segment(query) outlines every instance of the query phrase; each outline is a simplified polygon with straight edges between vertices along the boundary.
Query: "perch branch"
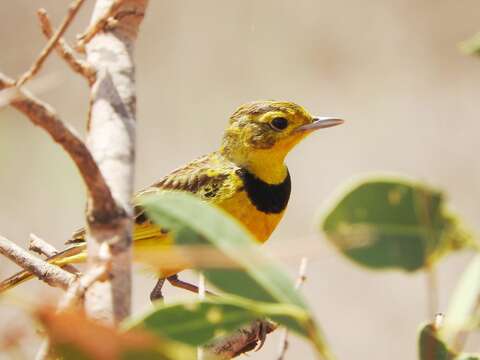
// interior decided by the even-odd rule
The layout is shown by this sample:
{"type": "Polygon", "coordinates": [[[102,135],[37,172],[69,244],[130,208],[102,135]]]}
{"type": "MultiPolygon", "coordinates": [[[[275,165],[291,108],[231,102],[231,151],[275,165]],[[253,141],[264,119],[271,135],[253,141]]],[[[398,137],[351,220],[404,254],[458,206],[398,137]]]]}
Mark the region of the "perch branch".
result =
{"type": "MultiPolygon", "coordinates": [[[[77,58],[74,54],[73,50],[63,38],[59,38],[55,48],[60,57],[63,58],[73,71],[85,77],[90,85],[95,81],[95,73],[93,69],[89,66],[87,62],[77,58]]],[[[43,33],[47,39],[51,39],[54,34],[51,23],[49,19],[48,15],[45,9],[39,9],[37,12],[38,19],[43,33]]]]}
{"type": "MultiPolygon", "coordinates": [[[[300,264],[299,269],[297,280],[295,286],[298,291],[302,286],[306,280],[306,274],[308,263],[308,258],[302,257],[300,264]]],[[[289,332],[286,327],[283,331],[281,338],[279,352],[277,359],[280,360],[284,360],[286,352],[288,348],[289,344],[288,340],[289,332]]]]}
{"type": "Polygon", "coordinates": [[[80,8],[83,4],[85,0],[76,0],[70,4],[67,15],[65,17],[56,33],[52,36],[40,54],[27,72],[26,72],[18,79],[16,83],[17,87],[21,87],[27,81],[31,78],[38,72],[48,56],[55,47],[58,41],[63,35],[73,20],[80,8]]]}
{"type": "Polygon", "coordinates": [[[76,277],[68,272],[55,265],[49,264],[49,263],[35,257],[14,243],[5,238],[0,235],[0,253],[8,258],[24,269],[30,272],[41,280],[52,286],[67,289],[72,284],[76,277]]]}
{"type": "Polygon", "coordinates": [[[249,325],[237,330],[230,335],[216,340],[203,347],[205,359],[226,360],[240,355],[256,348],[258,343],[262,341],[259,335],[260,334],[266,335],[274,331],[277,327],[277,325],[271,322],[263,320],[262,321],[258,320],[249,325]]]}
{"type": "MultiPolygon", "coordinates": [[[[110,213],[116,210],[116,205],[114,201],[109,188],[89,150],[83,142],[70,127],[64,124],[52,107],[36,98],[26,90],[18,89],[18,96],[10,104],[24,114],[36,125],[47,131],[53,139],[63,147],[75,163],[84,180],[95,210],[92,214],[93,219],[97,218],[101,219],[103,213],[110,213]]],[[[13,80],[0,73],[0,90],[15,87],[13,80]]]]}

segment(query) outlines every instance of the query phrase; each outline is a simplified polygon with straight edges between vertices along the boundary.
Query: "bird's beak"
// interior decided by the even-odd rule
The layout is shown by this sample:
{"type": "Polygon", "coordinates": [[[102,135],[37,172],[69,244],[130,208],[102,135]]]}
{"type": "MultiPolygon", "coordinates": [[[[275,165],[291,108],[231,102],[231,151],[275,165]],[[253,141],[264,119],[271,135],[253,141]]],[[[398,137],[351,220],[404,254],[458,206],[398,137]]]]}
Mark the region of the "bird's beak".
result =
{"type": "Polygon", "coordinates": [[[338,118],[330,117],[314,117],[312,123],[306,124],[301,126],[296,129],[295,128],[295,132],[302,132],[309,131],[307,132],[313,131],[319,129],[331,127],[339,125],[345,122],[344,121],[344,120],[338,118]]]}

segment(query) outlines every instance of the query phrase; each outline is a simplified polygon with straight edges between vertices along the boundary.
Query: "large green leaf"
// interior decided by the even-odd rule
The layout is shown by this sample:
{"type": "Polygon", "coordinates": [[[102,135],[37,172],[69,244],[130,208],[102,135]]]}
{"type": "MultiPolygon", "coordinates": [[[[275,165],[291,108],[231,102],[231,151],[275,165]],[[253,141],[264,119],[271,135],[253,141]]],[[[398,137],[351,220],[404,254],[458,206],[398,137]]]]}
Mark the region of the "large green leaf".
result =
{"type": "Polygon", "coordinates": [[[471,330],[474,323],[474,318],[479,318],[478,310],[478,303],[480,296],[480,255],[476,255],[472,260],[459,281],[451,299],[445,317],[444,324],[441,330],[442,335],[447,341],[451,342],[460,331],[466,331],[471,330]]]}
{"type": "Polygon", "coordinates": [[[298,307],[286,304],[262,303],[241,298],[224,295],[225,296],[215,296],[201,302],[192,302],[167,305],[159,304],[148,313],[126,324],[124,329],[133,330],[143,329],[171,339],[195,346],[203,345],[211,341],[216,337],[224,335],[258,319],[266,317],[274,319],[282,318],[287,320],[280,322],[285,325],[289,322],[307,321],[305,311],[299,311],[298,307]]]}
{"type": "Polygon", "coordinates": [[[405,180],[378,178],[371,178],[356,184],[344,193],[323,218],[322,228],[328,238],[347,257],[359,264],[375,269],[396,268],[413,271],[430,266],[446,253],[472,244],[471,238],[459,225],[457,220],[445,210],[444,199],[440,192],[425,185],[405,180]]]}
{"type": "Polygon", "coordinates": [[[211,267],[205,261],[197,262],[193,261],[197,270],[201,270],[209,282],[225,292],[256,301],[269,303],[289,304],[296,307],[300,313],[304,312],[302,318],[288,319],[291,327],[308,337],[313,343],[318,351],[328,359],[333,358],[327,347],[320,330],[315,324],[303,299],[295,289],[292,281],[274,261],[263,253],[246,229],[230,216],[219,209],[189,194],[180,192],[163,192],[159,194],[145,196],[140,200],[141,205],[145,208],[150,219],[160,226],[169,229],[174,235],[176,243],[185,246],[208,246],[218,251],[227,261],[228,265],[211,267]]]}

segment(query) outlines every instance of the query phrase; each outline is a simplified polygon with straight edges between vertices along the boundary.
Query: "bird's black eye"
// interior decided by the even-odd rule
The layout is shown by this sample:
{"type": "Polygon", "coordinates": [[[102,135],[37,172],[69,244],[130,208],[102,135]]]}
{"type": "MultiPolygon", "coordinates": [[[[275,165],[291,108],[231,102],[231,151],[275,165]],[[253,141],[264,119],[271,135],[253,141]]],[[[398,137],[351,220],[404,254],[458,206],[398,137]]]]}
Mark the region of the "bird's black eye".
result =
{"type": "Polygon", "coordinates": [[[271,126],[276,130],[284,130],[288,125],[288,120],[284,118],[280,117],[276,117],[278,118],[274,118],[271,122],[271,126]]]}

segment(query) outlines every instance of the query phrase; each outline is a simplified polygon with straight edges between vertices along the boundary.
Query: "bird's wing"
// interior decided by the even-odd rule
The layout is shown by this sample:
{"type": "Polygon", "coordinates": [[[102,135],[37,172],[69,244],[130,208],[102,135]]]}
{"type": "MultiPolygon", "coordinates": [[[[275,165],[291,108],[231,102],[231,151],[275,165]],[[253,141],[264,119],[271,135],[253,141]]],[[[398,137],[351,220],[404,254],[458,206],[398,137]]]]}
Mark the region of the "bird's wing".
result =
{"type": "MultiPolygon", "coordinates": [[[[166,190],[189,192],[210,203],[217,204],[231,197],[242,188],[242,182],[236,173],[239,168],[216,153],[199,158],[184,166],[173,171],[158,182],[143,190],[136,193],[133,200],[135,205],[135,241],[139,238],[149,238],[157,234],[162,230],[152,226],[143,209],[138,203],[140,197],[149,194],[154,194],[166,190]]],[[[72,239],[67,241],[67,244],[83,242],[85,234],[85,229],[81,228],[72,235],[72,239]]]]}

